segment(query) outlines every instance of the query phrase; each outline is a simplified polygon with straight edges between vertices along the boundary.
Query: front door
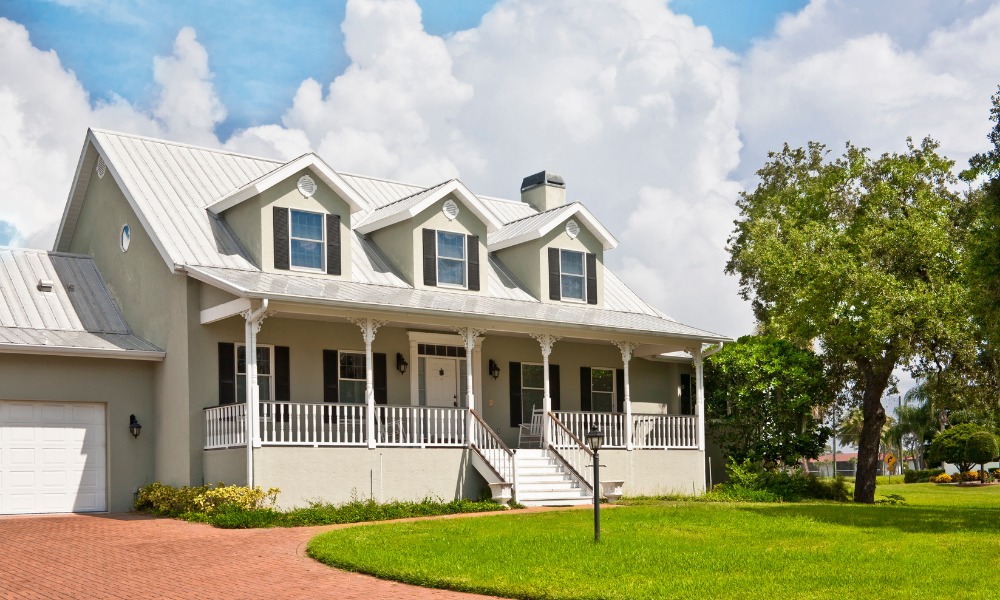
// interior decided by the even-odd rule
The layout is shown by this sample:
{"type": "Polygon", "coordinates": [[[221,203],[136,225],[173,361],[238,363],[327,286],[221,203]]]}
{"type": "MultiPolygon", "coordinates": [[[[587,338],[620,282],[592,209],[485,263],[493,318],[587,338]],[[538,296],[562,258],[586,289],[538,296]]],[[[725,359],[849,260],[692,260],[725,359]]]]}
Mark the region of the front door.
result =
{"type": "Polygon", "coordinates": [[[460,407],[457,373],[457,359],[451,358],[426,357],[426,397],[428,406],[439,407],[460,407]]]}

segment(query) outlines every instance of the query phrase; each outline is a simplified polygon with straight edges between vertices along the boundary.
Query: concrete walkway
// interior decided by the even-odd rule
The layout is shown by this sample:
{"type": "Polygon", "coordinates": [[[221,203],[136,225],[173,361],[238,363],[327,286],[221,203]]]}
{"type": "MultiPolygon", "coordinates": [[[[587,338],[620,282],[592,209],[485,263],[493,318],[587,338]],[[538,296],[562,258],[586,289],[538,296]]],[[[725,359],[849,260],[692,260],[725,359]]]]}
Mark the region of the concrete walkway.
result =
{"type": "Polygon", "coordinates": [[[206,525],[134,514],[0,517],[0,598],[64,598],[255,599],[310,599],[327,598],[377,600],[384,599],[471,599],[487,597],[421,588],[337,570],[318,563],[305,555],[305,545],[311,537],[334,527],[242,530],[222,530],[206,525]]]}

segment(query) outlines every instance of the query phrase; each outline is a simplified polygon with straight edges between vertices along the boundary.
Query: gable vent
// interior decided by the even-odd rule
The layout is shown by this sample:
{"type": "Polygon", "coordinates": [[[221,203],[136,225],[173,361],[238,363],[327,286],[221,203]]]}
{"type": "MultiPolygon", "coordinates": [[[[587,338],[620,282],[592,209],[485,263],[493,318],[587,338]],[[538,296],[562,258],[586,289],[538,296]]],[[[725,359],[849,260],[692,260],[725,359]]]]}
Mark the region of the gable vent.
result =
{"type": "Polygon", "coordinates": [[[571,239],[575,239],[579,235],[580,231],[580,227],[575,220],[569,220],[566,224],[565,229],[566,233],[571,239]]]}
{"type": "Polygon", "coordinates": [[[96,167],[96,171],[99,177],[99,178],[103,178],[107,170],[107,166],[105,162],[102,157],[99,157],[97,161],[96,167]]]}
{"type": "Polygon", "coordinates": [[[458,216],[459,212],[459,207],[453,200],[449,199],[444,204],[442,210],[445,216],[450,220],[454,220],[458,216]]]}
{"type": "Polygon", "coordinates": [[[45,279],[39,279],[37,285],[37,290],[44,292],[52,292],[54,285],[53,281],[45,279]]]}
{"type": "Polygon", "coordinates": [[[317,187],[315,181],[308,175],[304,175],[297,181],[297,187],[301,194],[306,197],[311,197],[315,192],[317,187]]]}

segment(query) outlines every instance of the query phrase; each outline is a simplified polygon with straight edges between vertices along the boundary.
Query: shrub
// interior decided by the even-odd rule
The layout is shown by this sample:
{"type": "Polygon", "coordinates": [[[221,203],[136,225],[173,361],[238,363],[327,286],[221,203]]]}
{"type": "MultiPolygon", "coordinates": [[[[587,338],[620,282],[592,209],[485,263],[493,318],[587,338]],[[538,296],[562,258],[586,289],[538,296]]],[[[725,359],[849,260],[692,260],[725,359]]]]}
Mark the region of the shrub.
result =
{"type": "Polygon", "coordinates": [[[912,470],[904,472],[904,483],[924,483],[929,482],[932,477],[944,473],[944,469],[936,469],[912,470]]]}
{"type": "Polygon", "coordinates": [[[192,487],[184,486],[179,488],[155,482],[139,489],[135,505],[135,510],[163,516],[177,517],[183,515],[190,520],[196,520],[195,514],[209,515],[224,507],[246,510],[261,508],[274,505],[279,489],[271,488],[265,492],[258,487],[250,488],[243,486],[226,486],[220,482],[213,488],[207,485],[192,487]]]}
{"type": "Polygon", "coordinates": [[[993,479],[995,480],[1000,479],[1000,469],[996,469],[991,472],[991,474],[993,479]]]}
{"type": "Polygon", "coordinates": [[[952,477],[945,473],[940,473],[940,474],[930,477],[929,480],[932,483],[952,483],[952,477]]]}
{"type": "Polygon", "coordinates": [[[238,486],[234,485],[226,486],[220,483],[217,487],[206,490],[195,498],[195,503],[201,513],[210,514],[224,507],[247,510],[266,508],[273,508],[280,490],[276,488],[270,488],[265,492],[259,487],[249,488],[245,486],[238,486]]]}
{"type": "Polygon", "coordinates": [[[952,482],[974,482],[979,481],[980,477],[980,473],[977,469],[963,472],[952,477],[952,482]]]}
{"type": "Polygon", "coordinates": [[[731,461],[727,466],[729,481],[716,487],[710,494],[709,499],[741,501],[774,502],[772,501],[795,502],[805,499],[815,499],[845,501],[849,499],[850,492],[845,481],[839,478],[828,481],[824,481],[798,470],[790,472],[782,470],[768,470],[747,460],[740,462],[731,461]]]}

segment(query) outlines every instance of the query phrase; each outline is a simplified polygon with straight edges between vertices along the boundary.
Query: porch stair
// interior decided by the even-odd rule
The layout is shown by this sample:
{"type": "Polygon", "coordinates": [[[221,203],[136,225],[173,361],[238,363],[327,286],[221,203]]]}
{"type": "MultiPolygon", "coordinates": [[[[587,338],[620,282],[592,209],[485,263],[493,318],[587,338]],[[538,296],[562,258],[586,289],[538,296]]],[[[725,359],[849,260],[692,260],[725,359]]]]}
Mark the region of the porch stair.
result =
{"type": "Polygon", "coordinates": [[[517,483],[517,502],[525,506],[569,506],[591,503],[593,498],[592,491],[582,483],[545,449],[527,449],[523,448],[515,451],[514,459],[516,463],[517,483]]]}

